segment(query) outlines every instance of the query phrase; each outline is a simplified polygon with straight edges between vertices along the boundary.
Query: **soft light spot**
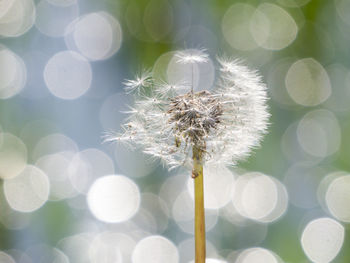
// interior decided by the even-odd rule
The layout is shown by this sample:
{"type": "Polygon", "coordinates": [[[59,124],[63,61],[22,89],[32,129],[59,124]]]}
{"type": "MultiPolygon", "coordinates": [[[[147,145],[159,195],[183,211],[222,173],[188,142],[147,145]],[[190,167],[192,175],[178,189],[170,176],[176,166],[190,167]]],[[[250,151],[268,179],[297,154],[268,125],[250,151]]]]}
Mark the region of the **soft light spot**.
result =
{"type": "Polygon", "coordinates": [[[326,203],[329,210],[332,214],[336,218],[341,221],[349,223],[350,221],[350,211],[349,207],[350,201],[350,175],[348,174],[335,179],[331,182],[327,190],[325,197],[326,203]]]}
{"type": "Polygon", "coordinates": [[[340,126],[336,117],[332,112],[325,110],[316,110],[308,113],[301,119],[298,125],[297,132],[297,136],[299,143],[304,151],[311,155],[318,157],[325,157],[333,154],[338,151],[340,146],[341,140],[341,130],[340,126]]]}
{"type": "Polygon", "coordinates": [[[21,173],[14,178],[4,181],[4,191],[6,199],[12,209],[22,212],[32,212],[38,209],[45,204],[48,199],[50,188],[49,181],[45,173],[38,168],[29,164],[21,173]]]}
{"type": "Polygon", "coordinates": [[[22,59],[14,53],[8,49],[1,45],[0,46],[0,77],[1,81],[0,86],[0,99],[7,99],[12,97],[19,93],[23,88],[26,82],[27,78],[27,72],[26,67],[22,59]]]}
{"type": "Polygon", "coordinates": [[[50,92],[55,96],[59,98],[69,100],[73,100],[78,98],[87,92],[91,85],[92,77],[92,70],[90,65],[88,61],[82,56],[75,52],[71,51],[63,51],[56,54],[50,59],[45,67],[44,74],[44,79],[47,86],[50,92]]]}
{"type": "MultiPolygon", "coordinates": [[[[226,205],[231,199],[233,193],[234,187],[234,183],[235,179],[233,174],[227,167],[221,166],[206,165],[204,168],[204,196],[204,200],[205,208],[210,209],[217,209],[222,207],[226,205]]],[[[194,180],[190,177],[189,177],[187,185],[188,190],[192,198],[194,198],[194,180]]]]}
{"type": "Polygon", "coordinates": [[[330,81],[327,73],[321,64],[312,58],[305,58],[299,60],[292,64],[287,73],[285,81],[287,90],[291,98],[298,104],[305,106],[315,106],[320,104],[328,99],[332,92],[331,87],[330,81]]]}
{"type": "Polygon", "coordinates": [[[165,238],[161,236],[150,236],[145,238],[138,242],[133,252],[132,257],[132,263],[163,263],[165,262],[170,263],[179,263],[179,256],[178,251],[176,247],[172,242],[165,238]]]}
{"type": "Polygon", "coordinates": [[[64,5],[58,5],[55,3],[59,0],[41,0],[37,6],[37,18],[35,22],[35,25],[40,32],[51,37],[61,37],[65,35],[65,31],[68,25],[78,17],[79,13],[79,8],[76,2],[71,1],[64,5]]]}
{"type": "Polygon", "coordinates": [[[89,207],[93,215],[99,220],[110,223],[116,223],[125,221],[133,217],[139,208],[140,200],[140,193],[136,184],[127,177],[119,175],[109,175],[100,178],[95,181],[88,192],[87,199],[89,207]]]}
{"type": "Polygon", "coordinates": [[[258,16],[259,16],[266,20],[265,16],[258,10],[256,10],[254,6],[248,4],[242,3],[236,3],[229,8],[224,15],[221,26],[223,34],[225,39],[230,45],[232,47],[239,50],[252,50],[258,47],[251,33],[250,26],[252,17],[254,16],[256,20],[258,16]]]}
{"type": "Polygon", "coordinates": [[[234,206],[239,214],[245,217],[262,222],[270,222],[279,218],[287,210],[288,199],[287,192],[282,184],[274,178],[258,173],[248,173],[238,178],[234,195],[233,194],[232,201],[234,206]]]}
{"type": "Polygon", "coordinates": [[[3,263],[16,263],[14,259],[9,255],[2,251],[0,251],[0,262],[3,263]]]}
{"type": "Polygon", "coordinates": [[[332,219],[328,218],[319,218],[308,223],[303,231],[301,239],[301,244],[303,249],[305,253],[311,261],[319,263],[327,263],[332,261],[336,257],[340,250],[343,244],[345,231],[343,226],[336,221],[332,219]]]}
{"type": "Polygon", "coordinates": [[[18,175],[24,169],[27,164],[27,149],[24,143],[17,137],[9,133],[2,133],[0,143],[0,179],[9,179],[14,177],[18,175]]]}
{"type": "Polygon", "coordinates": [[[120,24],[113,16],[105,12],[89,13],[81,17],[75,21],[67,28],[65,40],[68,47],[73,50],[79,52],[89,60],[101,60],[109,58],[119,50],[122,42],[122,33],[120,24]]]}
{"type": "Polygon", "coordinates": [[[35,6],[33,0],[14,0],[10,1],[6,0],[7,1],[1,1],[0,6],[0,36],[9,37],[17,37],[25,33],[33,26],[35,19],[36,13],[35,6]]]}
{"type": "Polygon", "coordinates": [[[322,176],[322,180],[319,184],[317,190],[317,197],[319,202],[321,206],[326,212],[330,212],[328,207],[326,198],[326,194],[330,186],[333,182],[335,180],[340,177],[348,175],[348,173],[343,171],[336,171],[329,173],[324,176],[322,176]]]}
{"type": "Polygon", "coordinates": [[[270,263],[277,263],[281,262],[278,256],[274,253],[266,249],[257,247],[253,248],[247,249],[241,252],[237,258],[235,262],[236,263],[253,263],[257,262],[270,263]]]}
{"type": "Polygon", "coordinates": [[[273,50],[279,50],[284,48],[291,44],[295,40],[298,30],[298,28],[294,20],[285,10],[281,8],[276,5],[268,3],[262,3],[255,11],[251,23],[250,27],[253,37],[258,45],[266,49],[273,50]]]}
{"type": "Polygon", "coordinates": [[[276,205],[278,196],[276,184],[268,177],[262,176],[258,176],[249,180],[245,186],[242,195],[242,204],[246,215],[251,218],[259,219],[264,217],[272,211],[276,205]]]}

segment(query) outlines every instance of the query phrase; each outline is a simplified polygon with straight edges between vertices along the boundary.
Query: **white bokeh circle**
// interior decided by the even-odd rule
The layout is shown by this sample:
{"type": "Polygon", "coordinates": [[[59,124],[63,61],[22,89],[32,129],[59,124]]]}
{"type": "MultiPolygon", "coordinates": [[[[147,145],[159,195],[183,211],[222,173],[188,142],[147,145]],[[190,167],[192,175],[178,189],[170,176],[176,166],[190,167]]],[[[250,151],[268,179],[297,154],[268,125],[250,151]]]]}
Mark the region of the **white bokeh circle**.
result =
{"type": "Polygon", "coordinates": [[[1,45],[0,46],[0,77],[1,81],[0,86],[0,99],[7,99],[12,97],[19,93],[24,87],[27,79],[27,70],[25,65],[22,59],[17,55],[13,52],[1,45]]]}
{"type": "Polygon", "coordinates": [[[133,252],[132,257],[132,263],[163,263],[165,262],[170,263],[179,263],[179,254],[177,249],[175,245],[170,241],[164,237],[160,236],[150,236],[145,238],[138,242],[133,252]]]}
{"type": "Polygon", "coordinates": [[[340,250],[343,244],[345,232],[344,228],[341,224],[334,220],[330,218],[318,218],[308,223],[304,229],[301,238],[301,244],[303,249],[305,253],[311,261],[319,263],[327,263],[332,261],[336,257],[340,250]]]}
{"type": "MultiPolygon", "coordinates": [[[[225,206],[231,199],[234,190],[234,186],[235,178],[233,173],[227,168],[223,166],[206,165],[203,172],[204,176],[204,204],[206,209],[217,209],[225,206]]],[[[192,198],[194,198],[194,180],[189,177],[187,185],[188,190],[192,198]]]]}
{"type": "Polygon", "coordinates": [[[348,223],[350,222],[350,211],[349,207],[350,201],[350,175],[346,174],[335,179],[330,183],[327,190],[325,195],[325,199],[327,207],[331,214],[339,220],[348,223]]]}
{"type": "Polygon", "coordinates": [[[288,71],[286,75],[285,82],[288,93],[293,100],[298,104],[305,106],[315,106],[327,100],[331,94],[332,90],[330,80],[328,75],[323,66],[319,62],[312,58],[306,58],[298,60],[292,64],[288,71]]]}
{"type": "Polygon", "coordinates": [[[63,51],[56,54],[52,57],[50,59],[46,65],[44,71],[44,78],[46,85],[51,93],[55,96],[59,98],[69,100],[73,100],[78,98],[87,92],[91,85],[92,77],[92,70],[90,64],[87,59],[82,56],[76,52],[70,51],[63,51]]]}
{"type": "Polygon", "coordinates": [[[29,165],[19,174],[15,177],[4,182],[4,191],[6,199],[12,209],[22,212],[32,212],[38,209],[45,204],[48,199],[50,190],[50,186],[48,178],[46,174],[41,170],[35,166],[29,165]]]}
{"type": "Polygon", "coordinates": [[[108,13],[106,12],[96,12],[94,13],[90,13],[80,17],[71,23],[66,30],[65,41],[68,48],[78,52],[91,61],[108,59],[120,49],[122,42],[122,32],[121,27],[117,19],[108,13]]]}
{"type": "Polygon", "coordinates": [[[99,178],[93,183],[87,195],[87,201],[91,212],[96,218],[104,222],[113,223],[117,223],[125,221],[133,217],[139,208],[140,202],[140,193],[138,187],[133,181],[126,177],[121,175],[108,175],[99,178]]]}

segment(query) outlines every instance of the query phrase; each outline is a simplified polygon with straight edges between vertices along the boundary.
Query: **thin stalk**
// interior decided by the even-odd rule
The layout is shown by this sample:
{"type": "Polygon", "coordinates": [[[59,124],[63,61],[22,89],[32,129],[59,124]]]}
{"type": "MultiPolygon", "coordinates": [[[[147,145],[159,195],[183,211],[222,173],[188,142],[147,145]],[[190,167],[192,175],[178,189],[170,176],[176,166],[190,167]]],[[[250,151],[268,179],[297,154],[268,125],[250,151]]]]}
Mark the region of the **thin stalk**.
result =
{"type": "Polygon", "coordinates": [[[194,180],[195,209],[195,263],[205,263],[206,253],[205,223],[204,202],[203,172],[203,151],[195,146],[193,146],[193,164],[192,177],[194,180]]]}
{"type": "Polygon", "coordinates": [[[192,62],[191,65],[191,93],[193,94],[194,89],[193,85],[194,87],[194,82],[193,84],[194,80],[193,81],[194,76],[193,78],[194,72],[194,67],[192,62]]]}

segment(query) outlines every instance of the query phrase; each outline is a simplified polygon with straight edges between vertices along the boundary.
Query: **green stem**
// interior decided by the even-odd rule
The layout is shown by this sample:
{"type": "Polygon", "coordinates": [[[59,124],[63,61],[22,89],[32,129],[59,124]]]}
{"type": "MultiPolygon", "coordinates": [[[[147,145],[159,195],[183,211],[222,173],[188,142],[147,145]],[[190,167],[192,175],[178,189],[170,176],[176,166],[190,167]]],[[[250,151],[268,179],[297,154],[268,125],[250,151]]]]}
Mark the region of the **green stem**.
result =
{"type": "Polygon", "coordinates": [[[193,146],[193,163],[192,178],[194,179],[195,211],[195,263],[205,263],[206,253],[205,223],[204,202],[203,172],[203,151],[195,146],[193,146]]]}

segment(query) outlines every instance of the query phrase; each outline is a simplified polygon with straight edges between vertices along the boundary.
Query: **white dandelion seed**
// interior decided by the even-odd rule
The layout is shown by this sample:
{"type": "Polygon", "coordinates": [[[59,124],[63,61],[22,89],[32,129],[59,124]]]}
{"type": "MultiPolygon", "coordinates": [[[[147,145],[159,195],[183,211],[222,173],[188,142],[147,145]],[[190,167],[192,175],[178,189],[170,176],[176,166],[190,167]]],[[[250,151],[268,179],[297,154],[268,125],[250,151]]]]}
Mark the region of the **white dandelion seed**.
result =
{"type": "MultiPolygon", "coordinates": [[[[126,82],[126,91],[138,91],[140,87],[148,87],[147,95],[140,96],[136,94],[135,104],[130,112],[128,122],[123,125],[123,133],[107,137],[107,141],[115,141],[128,142],[142,147],[144,152],[163,161],[170,169],[183,165],[191,168],[193,164],[193,152],[194,147],[202,152],[203,163],[211,163],[215,165],[235,165],[237,161],[247,158],[251,150],[259,146],[259,142],[267,130],[269,114],[268,112],[266,88],[257,72],[249,69],[239,61],[226,58],[219,58],[219,76],[215,90],[195,92],[190,88],[194,85],[159,83],[154,80],[149,72],[140,76],[135,80],[126,82]],[[178,92],[187,89],[186,93],[178,92]]],[[[176,53],[177,63],[204,63],[208,61],[208,55],[202,50],[189,50],[176,53]]]]}
{"type": "Polygon", "coordinates": [[[144,88],[150,87],[152,84],[152,80],[151,76],[150,71],[142,71],[140,75],[136,76],[135,80],[126,80],[123,84],[125,85],[125,89],[127,93],[130,93],[136,91],[140,92],[141,89],[144,88]]]}
{"type": "Polygon", "coordinates": [[[185,50],[177,52],[175,55],[176,59],[177,58],[176,62],[179,63],[183,64],[200,63],[205,63],[209,61],[209,57],[208,54],[205,53],[205,50],[201,49],[188,49],[190,50],[185,50]]]}

